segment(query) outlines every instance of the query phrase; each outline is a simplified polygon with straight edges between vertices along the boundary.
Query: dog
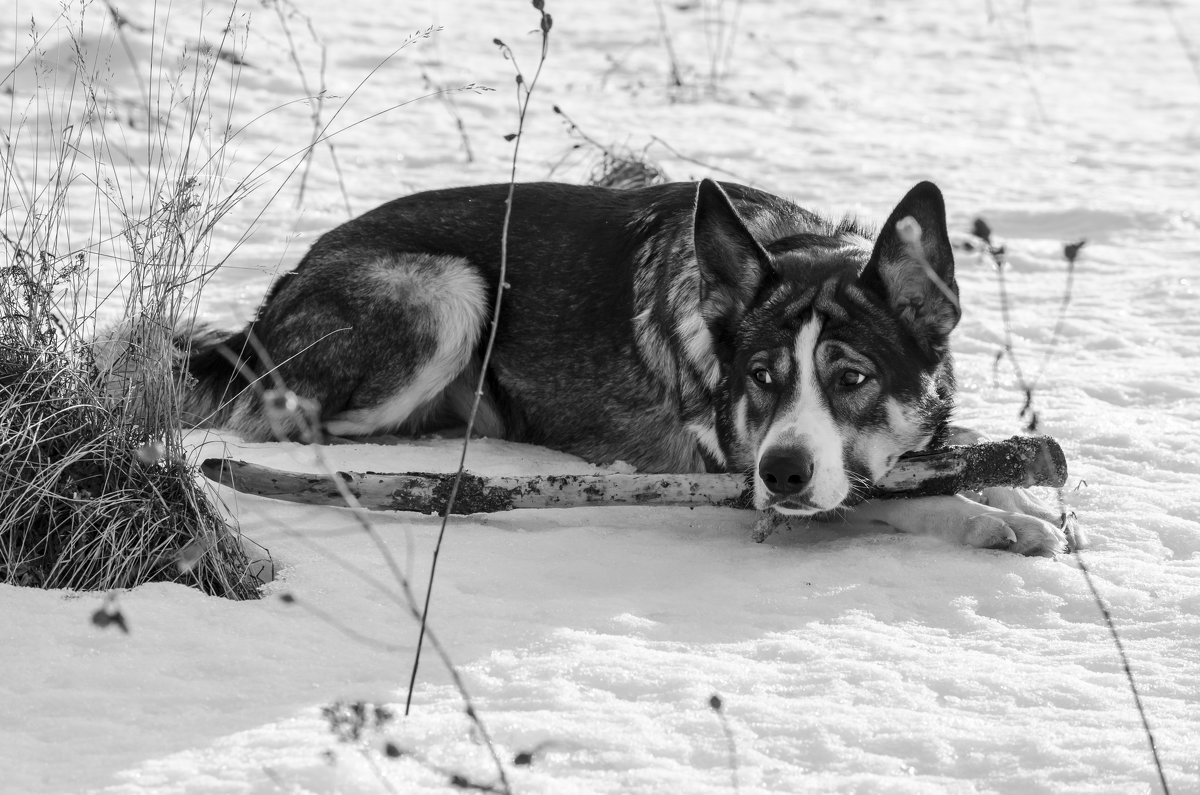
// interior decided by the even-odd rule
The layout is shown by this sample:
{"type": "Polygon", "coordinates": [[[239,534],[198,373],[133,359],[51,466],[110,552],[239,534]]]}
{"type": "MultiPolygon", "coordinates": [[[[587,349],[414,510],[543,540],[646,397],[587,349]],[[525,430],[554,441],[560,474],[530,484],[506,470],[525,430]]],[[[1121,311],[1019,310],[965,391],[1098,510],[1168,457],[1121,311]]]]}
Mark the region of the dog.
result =
{"type": "Polygon", "coordinates": [[[743,471],[753,483],[754,507],[790,517],[825,518],[837,515],[1023,554],[1054,555],[1067,543],[1053,510],[1009,488],[977,495],[860,502],[858,495],[905,454],[963,440],[950,424],[956,387],[949,339],[961,315],[943,197],[933,183],[919,183],[901,200],[875,236],[852,220],[831,221],[765,191],[707,180],[628,189],[533,183],[513,185],[509,221],[508,184],[435,190],[393,200],[322,235],[294,270],[278,278],[249,327],[231,335],[202,331],[179,341],[190,348],[184,413],[196,423],[224,426],[249,439],[344,437],[427,433],[463,426],[474,402],[501,278],[505,288],[473,429],[481,435],[552,447],[600,464],[621,460],[649,472],[743,471]]]}

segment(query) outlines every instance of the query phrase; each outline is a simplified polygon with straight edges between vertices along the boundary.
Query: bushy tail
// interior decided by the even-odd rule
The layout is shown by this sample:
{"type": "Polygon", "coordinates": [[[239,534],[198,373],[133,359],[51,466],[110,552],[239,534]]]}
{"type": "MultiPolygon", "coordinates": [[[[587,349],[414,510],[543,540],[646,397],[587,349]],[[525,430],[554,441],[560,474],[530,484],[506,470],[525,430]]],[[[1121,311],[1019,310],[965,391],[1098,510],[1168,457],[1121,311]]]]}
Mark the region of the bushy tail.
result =
{"type": "Polygon", "coordinates": [[[199,427],[218,427],[228,425],[236,407],[253,397],[254,381],[261,372],[256,351],[251,343],[248,330],[231,333],[201,326],[177,334],[175,339],[176,347],[180,354],[179,373],[181,386],[180,406],[183,423],[199,427]]]}

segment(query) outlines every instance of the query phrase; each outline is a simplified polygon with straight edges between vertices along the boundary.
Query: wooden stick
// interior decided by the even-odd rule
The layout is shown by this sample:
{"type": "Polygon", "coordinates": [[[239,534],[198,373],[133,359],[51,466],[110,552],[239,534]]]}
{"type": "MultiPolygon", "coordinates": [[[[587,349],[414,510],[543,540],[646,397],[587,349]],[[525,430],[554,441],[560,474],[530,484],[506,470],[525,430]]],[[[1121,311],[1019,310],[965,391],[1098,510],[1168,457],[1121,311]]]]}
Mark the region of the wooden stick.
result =
{"type": "MultiPolygon", "coordinates": [[[[744,476],[735,474],[628,474],[485,476],[464,474],[455,506],[455,514],[504,511],[519,508],[560,508],[593,505],[723,506],[750,509],[753,501],[744,476]]],[[[991,486],[1063,486],[1067,476],[1066,460],[1059,445],[1051,437],[1038,436],[961,446],[906,456],[864,497],[872,499],[908,497],[975,491],[991,486]]],[[[284,471],[242,461],[216,458],[203,461],[201,471],[210,479],[242,492],[294,502],[324,505],[344,505],[338,490],[327,476],[284,471]]],[[[435,513],[443,511],[454,473],[335,473],[366,509],[435,513]]]]}

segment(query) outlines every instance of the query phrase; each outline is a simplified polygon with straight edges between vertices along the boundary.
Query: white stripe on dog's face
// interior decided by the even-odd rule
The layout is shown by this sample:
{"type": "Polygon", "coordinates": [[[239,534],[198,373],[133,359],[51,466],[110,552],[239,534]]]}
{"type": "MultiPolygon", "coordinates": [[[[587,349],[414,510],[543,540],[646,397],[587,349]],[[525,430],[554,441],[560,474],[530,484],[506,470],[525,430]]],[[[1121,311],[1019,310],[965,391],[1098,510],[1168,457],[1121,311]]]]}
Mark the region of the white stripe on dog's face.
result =
{"type": "Polygon", "coordinates": [[[804,324],[797,335],[794,347],[795,377],[791,400],[778,411],[756,454],[755,503],[757,508],[764,509],[771,503],[772,496],[758,469],[765,456],[773,451],[803,450],[812,461],[812,474],[807,488],[788,501],[793,502],[792,506],[777,502],[773,507],[783,513],[794,515],[809,515],[838,507],[850,492],[850,486],[844,467],[842,438],[817,377],[815,355],[822,324],[821,319],[813,318],[804,324]]]}

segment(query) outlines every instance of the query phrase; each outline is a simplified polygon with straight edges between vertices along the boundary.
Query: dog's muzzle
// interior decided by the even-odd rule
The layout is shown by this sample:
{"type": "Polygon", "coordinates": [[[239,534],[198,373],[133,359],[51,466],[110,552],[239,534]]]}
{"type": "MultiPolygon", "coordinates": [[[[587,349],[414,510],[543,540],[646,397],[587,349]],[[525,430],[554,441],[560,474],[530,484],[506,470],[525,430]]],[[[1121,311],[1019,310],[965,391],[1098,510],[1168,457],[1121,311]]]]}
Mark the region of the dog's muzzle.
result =
{"type": "Polygon", "coordinates": [[[769,506],[786,513],[809,514],[823,510],[808,498],[811,493],[810,487],[815,468],[813,458],[805,449],[789,447],[768,450],[758,464],[758,477],[766,488],[769,506]]]}
{"type": "Polygon", "coordinates": [[[831,510],[838,506],[845,495],[819,494],[820,490],[814,482],[815,464],[813,456],[804,446],[781,446],[768,449],[758,463],[757,472],[761,496],[767,497],[763,508],[772,508],[784,513],[809,516],[831,510]]]}

